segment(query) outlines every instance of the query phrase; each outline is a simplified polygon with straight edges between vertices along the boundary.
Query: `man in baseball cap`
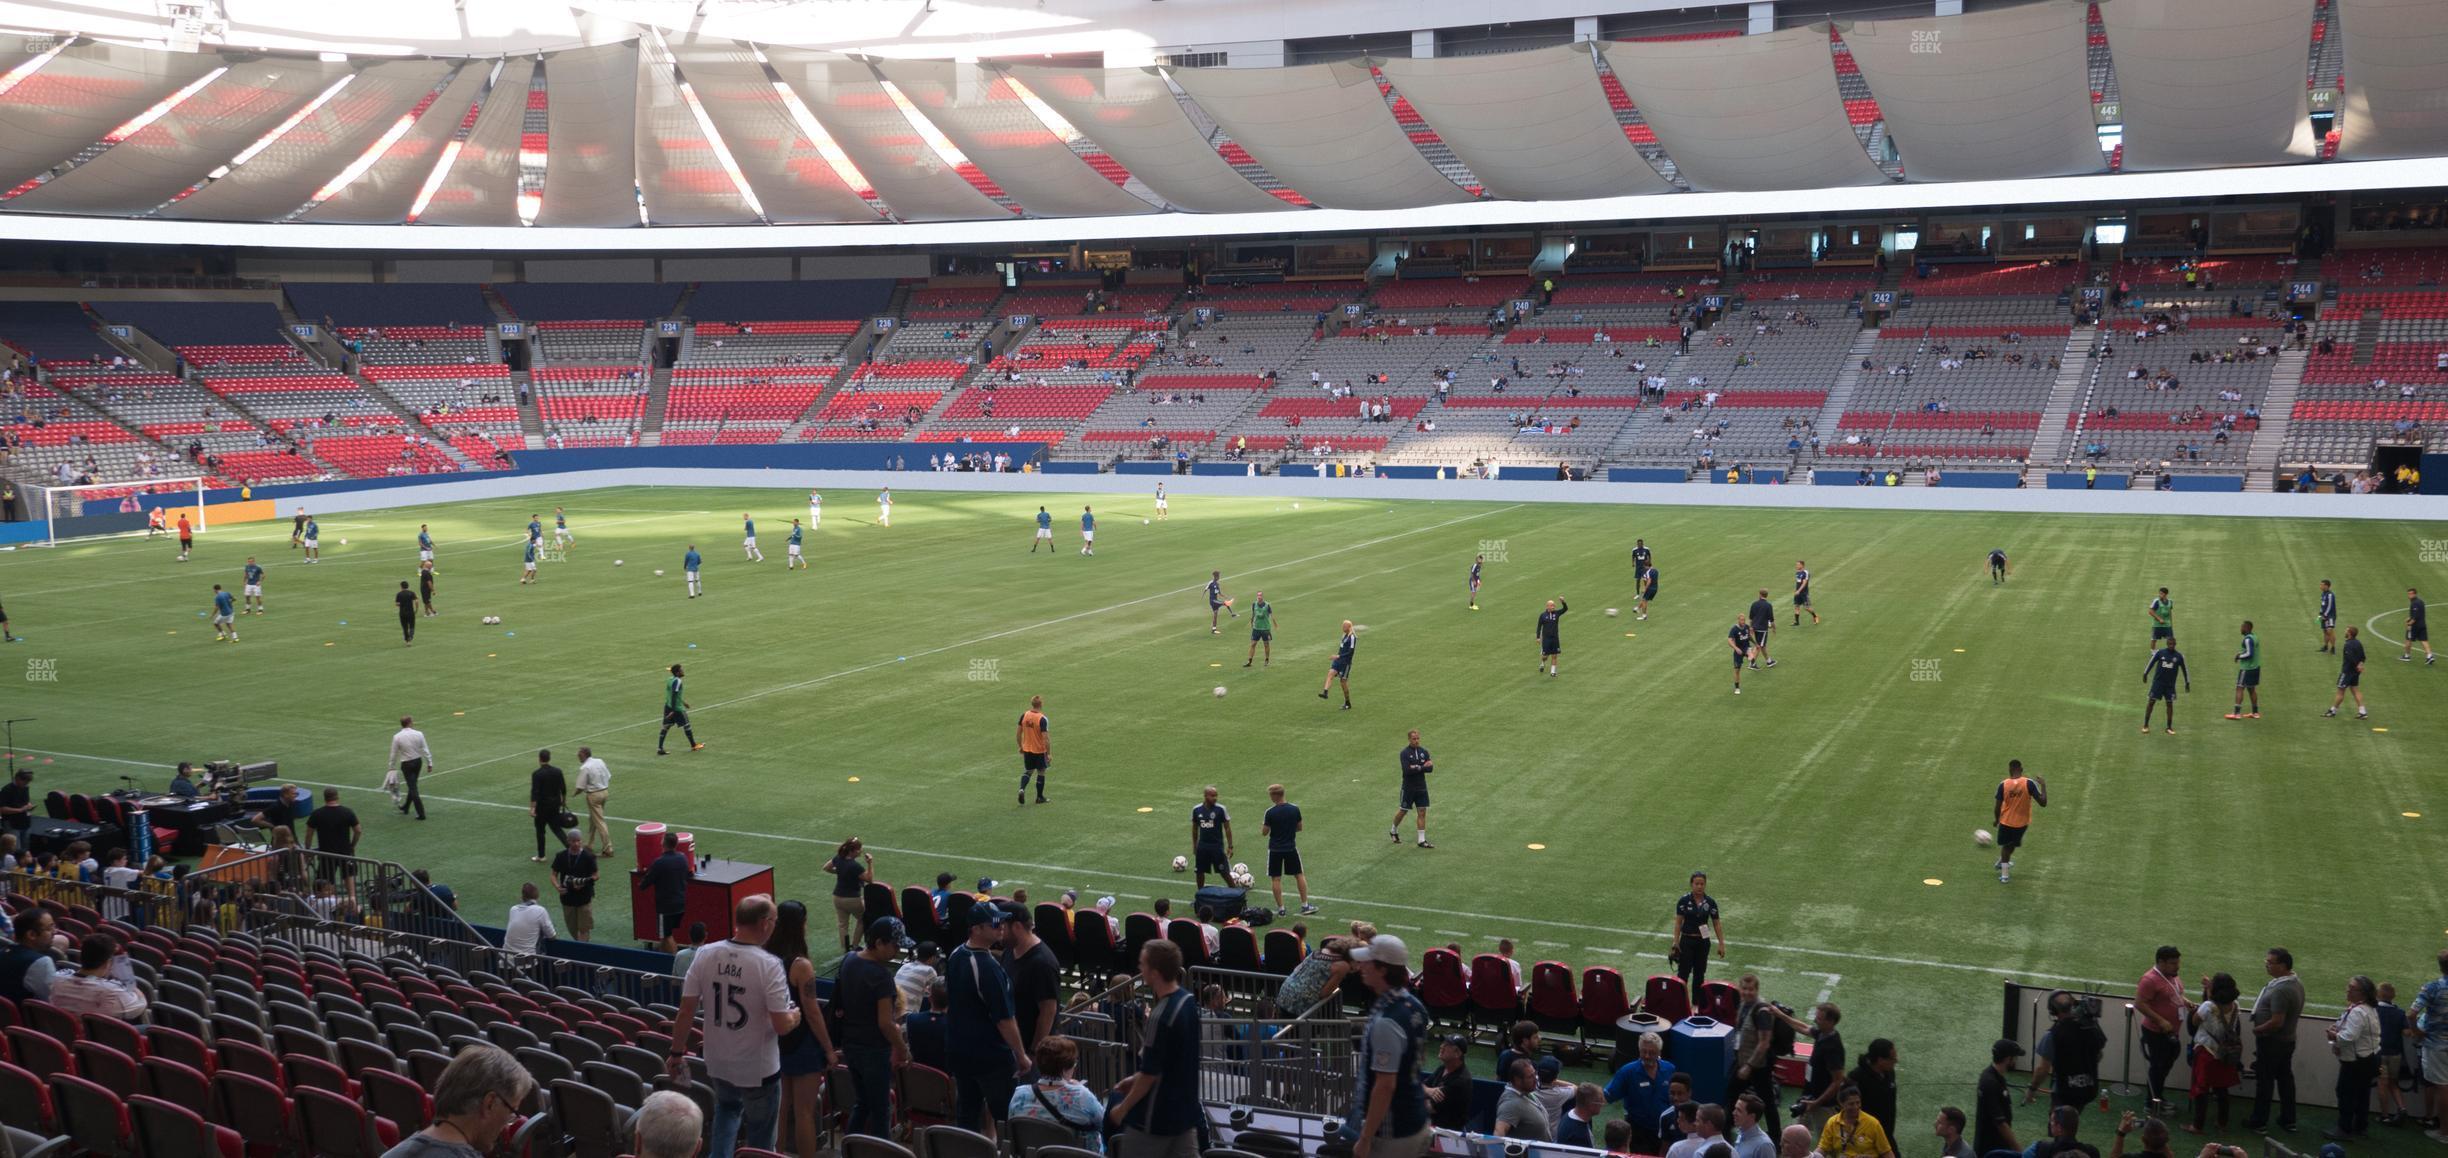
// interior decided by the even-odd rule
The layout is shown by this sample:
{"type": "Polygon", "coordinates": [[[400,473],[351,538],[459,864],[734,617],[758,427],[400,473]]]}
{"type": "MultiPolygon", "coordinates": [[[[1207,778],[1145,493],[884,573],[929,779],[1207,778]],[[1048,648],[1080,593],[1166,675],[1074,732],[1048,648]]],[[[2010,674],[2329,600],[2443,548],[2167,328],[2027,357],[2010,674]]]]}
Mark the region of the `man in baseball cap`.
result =
{"type": "Polygon", "coordinates": [[[1416,1064],[1425,1038],[1430,1020],[1424,1004],[1412,993],[1407,945],[1394,935],[1380,934],[1351,952],[1364,982],[1377,997],[1358,1048],[1352,1116],[1344,1122],[1342,1137],[1353,1145],[1352,1158],[1418,1158],[1432,1139],[1426,1099],[1416,1064]]]}
{"type": "Polygon", "coordinates": [[[956,1087],[955,1125],[995,1137],[996,1123],[1007,1117],[1012,1091],[1031,1064],[1017,1028],[1010,977],[995,956],[1003,925],[1011,916],[1001,905],[983,901],[970,908],[966,942],[950,955],[942,975],[948,990],[947,1041],[956,1087]]]}
{"type": "Polygon", "coordinates": [[[1989,1150],[2002,1149],[2019,1151],[2022,1147],[2012,1125],[2013,1102],[2010,1096],[2008,1075],[2016,1059],[2025,1055],[2025,1049],[2017,1040],[1999,1039],[1993,1043],[1991,1065],[1979,1074],[1973,1121],[1973,1143],[1976,1153],[1984,1154],[1989,1150]]]}

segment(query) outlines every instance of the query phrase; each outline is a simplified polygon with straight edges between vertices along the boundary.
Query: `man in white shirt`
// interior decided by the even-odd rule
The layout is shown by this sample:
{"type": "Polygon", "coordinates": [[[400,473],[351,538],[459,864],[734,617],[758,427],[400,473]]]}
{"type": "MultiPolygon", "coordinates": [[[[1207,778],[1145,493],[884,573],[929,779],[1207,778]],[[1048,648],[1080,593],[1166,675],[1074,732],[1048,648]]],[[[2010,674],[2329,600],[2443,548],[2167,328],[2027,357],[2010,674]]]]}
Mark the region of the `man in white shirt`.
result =
{"type": "MultiPolygon", "coordinates": [[[[779,1102],[779,1038],[799,1027],[802,1015],[791,999],[782,962],[761,947],[772,933],[778,910],[771,896],[761,894],[742,899],[735,908],[733,938],[701,947],[689,966],[674,1024],[683,1027],[696,1023],[699,1009],[705,1010],[701,1053],[717,1099],[708,1150],[713,1155],[731,1155],[740,1147],[771,1149],[775,1139],[779,1102]]],[[[675,1034],[674,1048],[666,1060],[666,1074],[676,1081],[688,1079],[684,1032],[675,1034]]]]}
{"type": "Polygon", "coordinates": [[[401,784],[390,788],[395,805],[404,815],[413,806],[417,820],[425,820],[426,814],[418,789],[419,778],[430,765],[431,757],[425,735],[413,727],[412,717],[403,715],[400,719],[400,729],[392,739],[387,770],[395,770],[400,774],[401,784]]]}
{"type": "Polygon", "coordinates": [[[1727,1122],[1727,1114],[1723,1107],[1713,1104],[1705,1104],[1697,1107],[1694,1117],[1695,1127],[1693,1132],[1669,1147],[1667,1158],[1698,1158],[1709,1146],[1722,1140],[1727,1122]]]}
{"type": "Polygon", "coordinates": [[[72,1018],[79,1018],[90,1012],[129,1021],[141,1019],[150,1007],[116,938],[105,932],[95,932],[79,943],[79,969],[73,973],[56,977],[50,987],[47,1001],[72,1018]]]}
{"type": "Polygon", "coordinates": [[[540,890],[533,882],[522,884],[520,901],[510,909],[504,932],[503,949],[514,954],[536,954],[544,940],[557,936],[550,914],[539,902],[540,890]]]}
{"type": "Polygon", "coordinates": [[[581,746],[578,750],[579,764],[575,787],[587,804],[588,820],[582,847],[597,847],[597,834],[601,832],[601,842],[596,855],[609,857],[613,854],[612,837],[605,816],[610,778],[608,767],[600,758],[594,756],[590,747],[581,746]]]}

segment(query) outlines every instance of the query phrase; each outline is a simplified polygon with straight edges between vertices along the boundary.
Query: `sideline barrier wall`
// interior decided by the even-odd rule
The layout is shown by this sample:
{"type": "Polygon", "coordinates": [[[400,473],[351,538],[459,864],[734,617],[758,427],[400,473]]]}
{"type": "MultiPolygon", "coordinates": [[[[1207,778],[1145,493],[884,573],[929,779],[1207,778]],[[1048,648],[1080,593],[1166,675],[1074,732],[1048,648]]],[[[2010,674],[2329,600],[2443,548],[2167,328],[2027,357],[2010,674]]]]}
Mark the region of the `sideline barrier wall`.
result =
{"type": "Polygon", "coordinates": [[[2130,488],[2132,480],[2129,474],[2103,471],[2098,475],[2096,488],[2086,486],[2086,475],[2080,471],[2052,472],[2047,475],[2046,488],[2053,490],[2125,490],[2130,488]]]}
{"type": "MultiPolygon", "coordinates": [[[[1719,486],[1415,479],[1206,476],[1170,476],[1167,491],[1178,500],[1207,496],[1321,499],[1460,501],[1508,504],[1540,503],[1629,504],[1688,507],[1966,512],[2314,518],[2448,522],[2448,497],[2259,493],[1898,487],[1837,485],[1803,486],[1719,486]]],[[[1066,474],[629,468],[528,474],[507,473],[431,476],[400,487],[336,489],[304,501],[311,511],[322,514],[622,487],[772,488],[795,504],[809,488],[841,493],[890,486],[907,496],[933,491],[963,493],[1152,495],[1152,485],[1146,477],[1066,474]]],[[[284,514],[300,503],[284,499],[284,514]]]]}
{"type": "Polygon", "coordinates": [[[1942,472],[1937,485],[1941,487],[2000,489],[2017,489],[2022,481],[2020,474],[2003,472],[1942,472]]]}
{"type": "MultiPolygon", "coordinates": [[[[1783,485],[1787,480],[1787,471],[1780,469],[1755,469],[1745,473],[1740,482],[1734,485],[1783,485]]],[[[1727,477],[1732,468],[1713,468],[1710,473],[1711,483],[1724,484],[1728,482],[1727,477]]]]}
{"type": "Polygon", "coordinates": [[[1681,483],[1687,480],[1687,471],[1670,468],[1627,468],[1611,467],[1606,469],[1606,481],[1612,483],[1681,483]]]}
{"type": "Polygon", "coordinates": [[[1172,463],[1164,461],[1125,461],[1115,465],[1114,473],[1128,475],[1169,475],[1175,472],[1172,463]]]}
{"type": "Polygon", "coordinates": [[[2210,475],[2180,475],[2170,477],[2170,489],[2174,491],[2205,492],[2240,492],[2244,490],[2244,476],[2210,475]]]}

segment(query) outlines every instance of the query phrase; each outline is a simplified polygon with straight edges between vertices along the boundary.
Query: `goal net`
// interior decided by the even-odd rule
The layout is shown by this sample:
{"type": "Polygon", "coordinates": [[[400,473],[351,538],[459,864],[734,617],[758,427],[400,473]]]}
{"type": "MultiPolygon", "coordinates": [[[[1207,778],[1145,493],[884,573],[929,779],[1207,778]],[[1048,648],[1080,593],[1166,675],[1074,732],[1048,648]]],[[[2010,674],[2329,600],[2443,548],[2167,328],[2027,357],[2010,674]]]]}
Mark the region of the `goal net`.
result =
{"type": "Polygon", "coordinates": [[[40,486],[42,518],[45,524],[44,545],[57,545],[61,540],[146,532],[154,509],[161,509],[165,531],[174,534],[178,520],[183,514],[197,533],[208,529],[204,494],[208,480],[204,475],[148,479],[143,481],[79,485],[40,486]]]}

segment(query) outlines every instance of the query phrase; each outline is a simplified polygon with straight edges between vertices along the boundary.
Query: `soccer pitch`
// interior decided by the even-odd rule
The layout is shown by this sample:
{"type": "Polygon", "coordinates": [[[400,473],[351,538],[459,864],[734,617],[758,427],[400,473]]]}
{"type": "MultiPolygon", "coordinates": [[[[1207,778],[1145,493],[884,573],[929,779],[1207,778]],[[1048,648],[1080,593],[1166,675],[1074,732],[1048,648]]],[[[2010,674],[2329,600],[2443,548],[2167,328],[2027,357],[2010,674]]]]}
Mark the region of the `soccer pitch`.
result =
{"type": "MultiPolygon", "coordinates": [[[[807,572],[783,569],[802,491],[632,488],[329,516],[321,564],[300,565],[285,521],[212,530],[183,565],[168,540],[118,539],[0,555],[0,596],[25,640],[0,655],[56,679],[16,681],[4,707],[44,789],[102,791],[178,758],[278,759],[291,780],[341,786],[367,823],[364,854],[433,869],[475,921],[497,924],[535,866],[524,792],[539,746],[570,770],[582,742],[611,764],[618,845],[638,820],[669,821],[716,855],[768,862],[826,930],[824,861],[838,840],[861,835],[894,885],[987,875],[1048,901],[1065,889],[1188,902],[1190,878],[1170,873],[1201,785],[1216,784],[1236,823],[1236,858],[1263,868],[1265,785],[1283,781],[1308,817],[1302,845],[1324,929],[1366,918],[1421,945],[1516,938],[1524,958],[1660,972],[1671,903],[1695,868],[1710,872],[1732,947],[1712,977],[1761,970],[1768,995],[1798,1007],[1829,994],[1854,1050],[1880,1035],[1900,1042],[1908,1141],[1941,1102],[1965,1103],[1996,1026],[1999,978],[2128,987],[2162,941],[2183,947],[2187,980],[2222,969],[2253,990],[2263,947],[2291,946],[2316,1006],[2335,1007],[2348,974],[2419,985],[2442,941],[2448,668],[2396,662],[2405,587],[2448,587],[2420,523],[1211,498],[1176,489],[1169,522],[1154,523],[1151,497],[898,492],[892,527],[877,527],[870,493],[830,492],[807,572]],[[2141,734],[2148,599],[2164,584],[2194,680],[2175,735],[2141,734]],[[1972,843],[2009,757],[2046,777],[2051,791],[2009,885],[1972,843]],[[2323,718],[2337,673],[2313,618],[2321,578],[2370,645],[2370,722],[2323,718]],[[1413,727],[1436,756],[1431,851],[1388,841],[1398,750],[1413,727]],[[431,736],[427,823],[398,816],[377,791],[388,736],[405,713],[431,736]],[[1763,587],[1779,608],[1775,666],[1730,692],[1727,628],[1763,587]],[[1016,806],[1015,720],[1036,694],[1052,719],[1051,804],[1016,806]],[[252,553],[268,565],[267,616],[241,618],[242,643],[217,643],[202,610],[252,553]],[[1204,586],[1212,568],[1245,612],[1261,589],[1276,608],[1273,666],[1246,670],[1247,617],[1209,634],[1204,586]],[[440,614],[403,647],[390,596],[413,572],[420,521],[438,541],[440,614]],[[702,752],[653,755],[664,666],[684,662],[702,752]],[[517,584],[526,518],[566,505],[577,545],[532,588],[517,584]],[[2264,643],[2263,719],[2227,722],[2239,621],[2251,618],[2264,643]],[[1317,697],[1342,619],[1361,625],[1350,712],[1317,697]],[[1535,674],[1534,617],[1548,598],[1567,599],[1561,677],[1535,674]],[[1635,621],[1629,550],[1638,535],[1655,551],[1662,592],[1649,620],[1635,621]],[[1795,560],[1809,561],[1821,624],[1790,625],[1795,560]],[[705,556],[706,597],[685,599],[679,558],[692,542],[705,556]],[[1054,552],[1029,552],[1041,502],[1054,515],[1054,552]],[[741,513],[755,515],[766,562],[743,560],[741,513]],[[1082,505],[1098,509],[1097,556],[1078,554],[1082,505]],[[1488,554],[1480,611],[1466,610],[1466,571],[1488,554]],[[2011,554],[2013,579],[1993,587],[1985,563],[1992,546],[2011,554]]],[[[598,932],[628,928],[614,885],[598,932]]]]}

